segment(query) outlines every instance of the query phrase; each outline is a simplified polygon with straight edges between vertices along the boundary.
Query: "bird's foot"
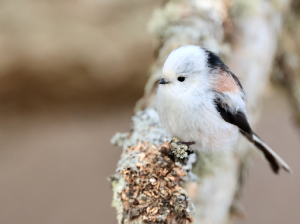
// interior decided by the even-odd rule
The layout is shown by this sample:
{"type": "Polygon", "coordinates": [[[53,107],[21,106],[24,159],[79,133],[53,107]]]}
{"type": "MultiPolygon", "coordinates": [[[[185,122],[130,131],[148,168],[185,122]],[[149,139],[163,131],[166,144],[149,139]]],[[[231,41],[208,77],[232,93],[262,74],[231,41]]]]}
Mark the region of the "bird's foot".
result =
{"type": "Polygon", "coordinates": [[[183,159],[187,157],[189,157],[187,156],[193,153],[193,151],[188,147],[191,145],[196,143],[194,142],[184,142],[180,141],[180,139],[176,137],[173,137],[169,145],[172,152],[176,157],[183,159]]]}

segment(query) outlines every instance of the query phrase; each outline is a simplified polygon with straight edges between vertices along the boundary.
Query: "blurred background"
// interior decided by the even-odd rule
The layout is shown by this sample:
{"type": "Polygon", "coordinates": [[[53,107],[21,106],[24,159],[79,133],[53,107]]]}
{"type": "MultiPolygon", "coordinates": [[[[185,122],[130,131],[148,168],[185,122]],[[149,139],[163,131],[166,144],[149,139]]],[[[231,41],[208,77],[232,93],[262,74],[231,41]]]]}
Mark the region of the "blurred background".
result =
{"type": "MultiPolygon", "coordinates": [[[[94,223],[117,223],[115,211],[111,206],[112,194],[109,182],[105,179],[114,173],[122,149],[111,146],[110,139],[114,133],[129,131],[134,104],[143,94],[143,89],[148,77],[149,66],[154,61],[153,52],[153,38],[147,31],[146,27],[154,9],[162,5],[163,0],[95,0],[75,1],[63,0],[59,1],[9,0],[0,0],[0,224],[46,224],[63,223],[67,224],[94,223]]],[[[245,208],[246,218],[237,222],[241,224],[260,223],[285,224],[300,224],[300,166],[298,160],[300,156],[300,135],[292,116],[292,108],[284,91],[271,86],[265,99],[261,121],[256,128],[256,132],[287,161],[294,171],[293,176],[282,173],[278,176],[273,175],[265,161],[258,157],[249,173],[245,194],[242,202],[245,208]]]]}

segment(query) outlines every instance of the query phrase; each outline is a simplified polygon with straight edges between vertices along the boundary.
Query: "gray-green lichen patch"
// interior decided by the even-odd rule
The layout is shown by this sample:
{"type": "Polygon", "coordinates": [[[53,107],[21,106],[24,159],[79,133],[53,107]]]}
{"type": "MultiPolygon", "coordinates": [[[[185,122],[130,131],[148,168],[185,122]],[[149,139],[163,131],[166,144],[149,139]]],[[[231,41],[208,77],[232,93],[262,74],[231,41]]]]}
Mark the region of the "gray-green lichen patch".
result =
{"type": "Polygon", "coordinates": [[[180,139],[176,137],[173,137],[170,143],[170,148],[173,154],[177,157],[182,159],[188,157],[188,153],[189,147],[186,145],[180,142],[180,139]]]}
{"type": "Polygon", "coordinates": [[[116,146],[121,147],[124,145],[125,140],[129,137],[129,133],[125,132],[127,133],[122,133],[118,132],[112,137],[111,141],[111,145],[112,144],[116,146]]]}
{"type": "Polygon", "coordinates": [[[137,145],[139,141],[140,142],[150,142],[156,145],[160,145],[164,142],[168,141],[171,138],[166,133],[164,129],[160,125],[158,113],[155,109],[150,108],[143,111],[139,111],[136,115],[131,118],[133,123],[132,130],[133,130],[130,134],[126,133],[117,133],[111,140],[113,144],[119,146],[123,146],[123,151],[127,149],[131,146],[137,145]]]}
{"type": "Polygon", "coordinates": [[[123,205],[119,196],[120,193],[125,186],[125,180],[123,178],[119,178],[121,179],[114,180],[111,182],[113,190],[113,195],[112,208],[113,206],[116,210],[117,214],[117,219],[119,224],[122,223],[123,215],[123,205]]]}
{"type": "Polygon", "coordinates": [[[152,18],[148,25],[148,29],[150,33],[153,33],[161,35],[163,33],[168,32],[168,30],[171,26],[170,25],[175,23],[176,21],[180,20],[181,16],[179,16],[183,13],[181,13],[182,9],[181,9],[180,5],[176,4],[172,2],[170,2],[162,9],[158,9],[154,11],[152,18]]]}

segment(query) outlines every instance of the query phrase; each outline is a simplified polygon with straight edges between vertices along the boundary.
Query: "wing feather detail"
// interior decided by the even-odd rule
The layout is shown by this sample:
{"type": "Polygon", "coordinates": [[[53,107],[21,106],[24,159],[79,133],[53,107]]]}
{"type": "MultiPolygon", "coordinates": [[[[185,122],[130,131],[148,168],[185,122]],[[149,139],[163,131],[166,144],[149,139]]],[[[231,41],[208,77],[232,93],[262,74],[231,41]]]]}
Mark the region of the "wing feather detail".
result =
{"type": "Polygon", "coordinates": [[[246,115],[243,111],[239,110],[235,112],[230,112],[229,107],[220,97],[216,97],[216,99],[214,100],[217,111],[218,111],[223,119],[227,122],[237,126],[240,130],[240,131],[257,149],[261,150],[264,155],[266,159],[269,163],[273,171],[277,174],[279,173],[280,168],[282,168],[288,172],[292,172],[292,171],[285,161],[280,157],[268,146],[253,132],[250,126],[246,115]]]}

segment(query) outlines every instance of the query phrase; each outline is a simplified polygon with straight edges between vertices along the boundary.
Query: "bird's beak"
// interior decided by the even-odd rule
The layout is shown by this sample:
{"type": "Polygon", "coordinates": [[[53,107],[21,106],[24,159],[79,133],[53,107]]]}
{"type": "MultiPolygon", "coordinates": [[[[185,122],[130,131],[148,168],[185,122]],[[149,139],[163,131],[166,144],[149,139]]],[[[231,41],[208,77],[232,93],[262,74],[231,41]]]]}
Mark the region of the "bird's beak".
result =
{"type": "Polygon", "coordinates": [[[170,82],[167,82],[163,77],[159,82],[159,84],[168,84],[170,82]]]}

